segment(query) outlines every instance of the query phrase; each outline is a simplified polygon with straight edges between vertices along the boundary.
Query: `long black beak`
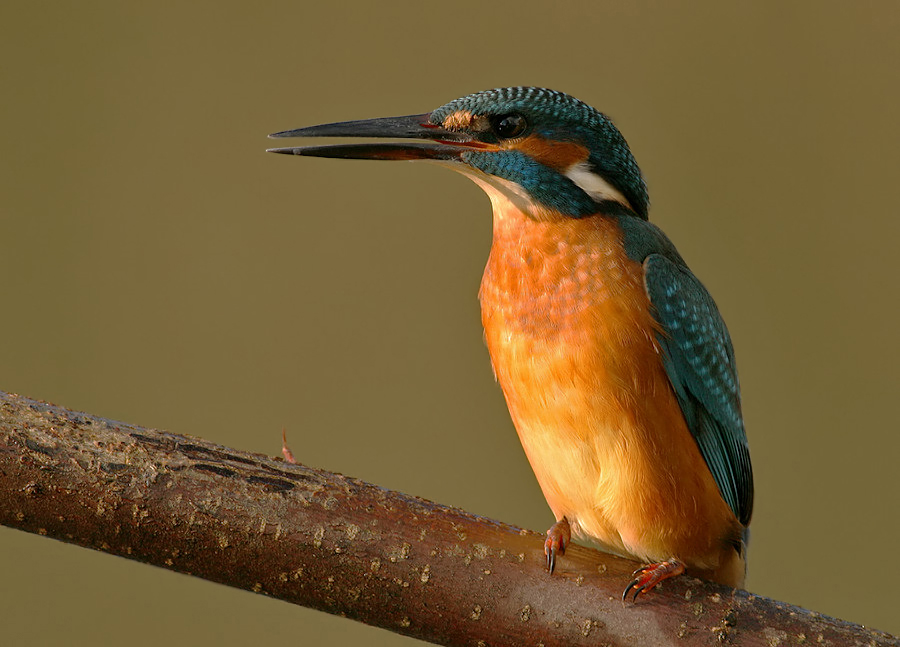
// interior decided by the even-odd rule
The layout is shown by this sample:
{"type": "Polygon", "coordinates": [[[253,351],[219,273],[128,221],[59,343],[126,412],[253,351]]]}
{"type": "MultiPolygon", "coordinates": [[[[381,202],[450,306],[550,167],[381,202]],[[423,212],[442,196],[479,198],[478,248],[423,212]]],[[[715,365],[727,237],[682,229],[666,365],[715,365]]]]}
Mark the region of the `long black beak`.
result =
{"type": "Polygon", "coordinates": [[[404,160],[458,160],[462,152],[477,147],[477,143],[466,145],[454,145],[450,142],[468,142],[470,137],[433,125],[429,121],[430,113],[424,114],[342,122],[313,126],[270,134],[269,138],[308,137],[349,137],[432,140],[425,142],[390,142],[278,148],[268,149],[268,152],[308,156],[355,159],[404,160]]]}

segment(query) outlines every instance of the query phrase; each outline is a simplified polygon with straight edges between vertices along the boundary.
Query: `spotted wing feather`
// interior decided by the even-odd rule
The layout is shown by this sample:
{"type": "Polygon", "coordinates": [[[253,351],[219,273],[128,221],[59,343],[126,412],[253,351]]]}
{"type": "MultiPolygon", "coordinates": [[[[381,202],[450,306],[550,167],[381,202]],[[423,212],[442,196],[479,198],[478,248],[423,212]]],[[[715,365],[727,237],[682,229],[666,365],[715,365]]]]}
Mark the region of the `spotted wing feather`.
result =
{"type": "Polygon", "coordinates": [[[644,262],[646,288],[657,319],[662,329],[658,337],[664,351],[665,368],[690,430],[724,498],[742,524],[749,524],[753,503],[753,478],[747,442],[742,418],[739,386],[731,339],[714,301],[700,281],[685,267],[659,254],[650,254],[644,262]]]}

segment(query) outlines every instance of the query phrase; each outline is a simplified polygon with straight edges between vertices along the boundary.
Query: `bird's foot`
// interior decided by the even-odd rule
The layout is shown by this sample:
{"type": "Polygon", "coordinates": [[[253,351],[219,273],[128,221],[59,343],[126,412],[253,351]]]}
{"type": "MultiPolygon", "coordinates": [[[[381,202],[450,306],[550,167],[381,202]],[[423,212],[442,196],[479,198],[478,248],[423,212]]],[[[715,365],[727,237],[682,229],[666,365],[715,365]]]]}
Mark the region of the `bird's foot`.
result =
{"type": "Polygon", "coordinates": [[[293,464],[296,464],[296,461],[290,449],[287,444],[286,439],[286,431],[283,426],[282,433],[282,453],[286,462],[293,464]]]}
{"type": "Polygon", "coordinates": [[[550,575],[554,572],[556,560],[557,556],[562,556],[571,540],[571,530],[570,525],[566,517],[564,517],[555,523],[547,532],[547,536],[544,546],[547,559],[547,565],[550,575]]]}
{"type": "Polygon", "coordinates": [[[630,595],[633,603],[639,595],[648,593],[658,584],[662,581],[683,573],[685,569],[684,563],[674,559],[662,562],[646,565],[634,571],[635,579],[629,583],[624,592],[622,599],[624,603],[630,595]]]}

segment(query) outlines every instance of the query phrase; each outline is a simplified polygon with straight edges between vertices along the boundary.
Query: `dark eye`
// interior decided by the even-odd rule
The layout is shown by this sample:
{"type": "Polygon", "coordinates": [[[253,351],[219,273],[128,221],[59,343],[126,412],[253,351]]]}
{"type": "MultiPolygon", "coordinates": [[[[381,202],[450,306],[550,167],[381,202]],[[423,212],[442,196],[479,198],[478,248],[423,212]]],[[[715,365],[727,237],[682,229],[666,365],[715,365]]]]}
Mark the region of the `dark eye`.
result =
{"type": "Polygon", "coordinates": [[[528,123],[525,117],[519,114],[512,113],[512,114],[499,115],[491,116],[490,121],[493,132],[501,139],[507,139],[516,137],[520,135],[526,130],[528,123]]]}

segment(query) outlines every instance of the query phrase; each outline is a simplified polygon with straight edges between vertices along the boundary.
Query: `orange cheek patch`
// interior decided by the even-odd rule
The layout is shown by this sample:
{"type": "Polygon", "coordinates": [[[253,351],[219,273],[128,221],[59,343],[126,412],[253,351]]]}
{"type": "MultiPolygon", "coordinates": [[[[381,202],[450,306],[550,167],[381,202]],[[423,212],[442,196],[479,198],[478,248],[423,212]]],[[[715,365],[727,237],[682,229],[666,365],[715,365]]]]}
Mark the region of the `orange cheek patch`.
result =
{"type": "Polygon", "coordinates": [[[544,165],[564,172],[574,165],[587,160],[589,153],[587,148],[575,142],[555,141],[548,140],[536,135],[531,135],[513,144],[509,147],[524,153],[544,165]]]}

